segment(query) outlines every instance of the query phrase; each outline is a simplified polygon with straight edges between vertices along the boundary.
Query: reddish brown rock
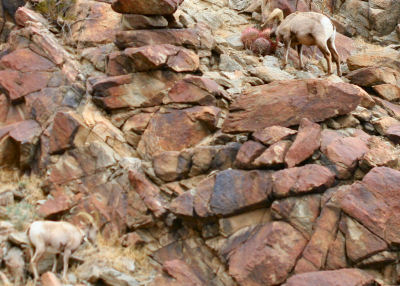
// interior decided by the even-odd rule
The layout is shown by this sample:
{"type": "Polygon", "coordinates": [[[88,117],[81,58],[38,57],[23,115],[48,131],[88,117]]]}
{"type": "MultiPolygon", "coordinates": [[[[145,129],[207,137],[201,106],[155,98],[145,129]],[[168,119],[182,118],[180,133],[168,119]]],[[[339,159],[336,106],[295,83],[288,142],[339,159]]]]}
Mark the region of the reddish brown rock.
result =
{"type": "Polygon", "coordinates": [[[255,141],[249,140],[244,143],[239,150],[239,151],[236,158],[235,164],[238,168],[249,169],[253,168],[255,166],[251,163],[267,148],[265,146],[255,141]]]}
{"type": "Polygon", "coordinates": [[[358,162],[363,156],[369,150],[367,144],[361,139],[357,137],[348,137],[340,139],[335,140],[327,146],[325,154],[327,155],[328,159],[332,161],[335,165],[338,178],[348,178],[351,174],[351,173],[355,168],[358,162]]]}
{"type": "Polygon", "coordinates": [[[285,139],[291,135],[298,133],[296,132],[298,131],[294,130],[284,127],[280,126],[270,126],[272,127],[267,127],[261,130],[254,132],[252,135],[253,138],[265,144],[266,145],[271,145],[283,139],[285,139]]]}
{"type": "Polygon", "coordinates": [[[48,218],[54,215],[60,214],[69,210],[73,205],[73,203],[71,199],[66,195],[60,192],[55,194],[54,198],[48,200],[43,204],[40,207],[38,211],[39,215],[44,218],[48,218]]]}
{"type": "Polygon", "coordinates": [[[43,274],[42,273],[41,279],[42,285],[45,286],[62,286],[62,284],[55,274],[51,272],[47,272],[43,274]]]}
{"type": "Polygon", "coordinates": [[[142,237],[141,235],[136,232],[126,233],[120,240],[122,246],[127,247],[136,247],[143,244],[145,242],[142,237]]]}
{"type": "Polygon", "coordinates": [[[321,151],[325,153],[326,151],[327,146],[328,146],[332,143],[342,138],[346,137],[346,136],[339,132],[334,130],[328,129],[323,129],[321,133],[321,151]]]}
{"type": "Polygon", "coordinates": [[[229,259],[229,272],[240,285],[266,285],[264,286],[278,285],[286,280],[295,263],[296,259],[302,251],[306,243],[306,239],[301,234],[288,224],[283,222],[273,222],[264,225],[236,250],[231,255],[229,259]]]}
{"type": "Polygon", "coordinates": [[[121,50],[130,47],[140,47],[150,45],[157,45],[168,44],[176,46],[185,46],[203,49],[212,49],[215,44],[213,40],[210,40],[210,35],[208,35],[207,29],[200,28],[180,29],[163,29],[122,31],[117,33],[116,38],[116,44],[121,50]]]}
{"type": "Polygon", "coordinates": [[[23,73],[13,70],[8,69],[0,71],[0,86],[8,95],[12,102],[16,102],[21,101],[23,97],[29,94],[42,89],[46,87],[51,77],[51,73],[47,72],[27,72],[23,73]]]}
{"type": "MultiPolygon", "coordinates": [[[[242,230],[249,227],[252,228],[260,224],[266,223],[272,221],[271,214],[270,210],[266,208],[261,208],[263,209],[259,209],[234,216],[219,219],[219,231],[221,235],[225,237],[230,237],[227,239],[232,241],[233,237],[242,232],[242,230]]],[[[229,247],[229,242],[225,245],[224,249],[231,248],[233,247],[229,247]]]]}
{"type": "MultiPolygon", "coordinates": [[[[55,115],[50,135],[50,153],[53,154],[60,153],[74,146],[74,141],[76,136],[81,136],[78,133],[79,128],[83,129],[81,120],[77,114],[72,112],[59,112],[55,115]]],[[[87,130],[86,135],[87,137],[89,134],[89,130],[87,130]]]]}
{"type": "Polygon", "coordinates": [[[400,99],[400,87],[397,86],[392,84],[382,84],[378,85],[375,85],[371,87],[376,91],[379,96],[386,100],[391,101],[396,101],[400,99]]]}
{"type": "Polygon", "coordinates": [[[153,115],[153,113],[141,113],[134,115],[127,120],[124,125],[122,129],[124,132],[129,131],[131,131],[139,133],[143,133],[145,130],[149,122],[153,115]]]}
{"type": "Polygon", "coordinates": [[[46,71],[50,71],[54,70],[55,66],[52,62],[45,58],[37,54],[26,48],[27,49],[18,49],[11,53],[1,58],[0,63],[0,68],[5,69],[9,69],[18,71],[23,72],[46,71]]]}
{"type": "MultiPolygon", "coordinates": [[[[168,244],[154,252],[152,256],[160,265],[164,265],[169,261],[180,259],[180,265],[185,264],[190,268],[188,275],[189,277],[193,272],[196,277],[202,281],[202,285],[207,285],[210,281],[214,281],[218,285],[234,285],[234,281],[226,275],[222,276],[217,268],[224,266],[219,263],[215,263],[215,256],[207,246],[198,238],[189,238],[187,239],[178,239],[168,244]]],[[[158,283],[151,283],[152,286],[162,285],[169,286],[174,286],[195,285],[186,280],[186,283],[177,283],[177,281],[169,276],[167,280],[163,279],[158,283]]],[[[171,274],[177,277],[184,274],[178,275],[180,267],[173,267],[171,264],[171,274]]]]}
{"type": "Polygon", "coordinates": [[[398,153],[394,147],[390,143],[385,141],[378,137],[372,136],[368,141],[368,146],[369,150],[364,155],[360,162],[360,166],[365,169],[369,169],[375,167],[383,166],[390,167],[396,167],[398,163],[398,153]]]}
{"type": "Polygon", "coordinates": [[[388,101],[378,98],[376,98],[376,102],[380,105],[393,117],[397,119],[400,119],[400,105],[396,104],[397,103],[392,103],[388,101]]]}
{"type": "Polygon", "coordinates": [[[18,8],[14,16],[15,18],[16,23],[21,26],[25,26],[30,22],[37,22],[41,23],[45,25],[47,24],[48,26],[48,22],[41,14],[34,11],[28,8],[23,6],[18,8]]]}
{"type": "Polygon", "coordinates": [[[57,162],[49,167],[49,179],[51,183],[58,185],[62,185],[83,177],[87,177],[95,174],[95,173],[108,168],[116,164],[118,157],[110,147],[101,141],[97,141],[77,148],[69,150],[62,155],[57,162]]]}
{"type": "Polygon", "coordinates": [[[167,103],[171,102],[180,103],[188,103],[204,105],[216,105],[216,97],[224,97],[224,92],[223,88],[214,81],[210,79],[203,77],[189,75],[175,84],[168,93],[168,99],[163,101],[167,103]]]}
{"type": "Polygon", "coordinates": [[[363,179],[361,182],[356,182],[343,192],[337,194],[334,198],[334,202],[347,214],[359,222],[371,232],[391,245],[400,245],[399,225],[400,213],[398,212],[399,206],[399,192],[400,172],[386,167],[375,167],[363,179]]]}
{"type": "Polygon", "coordinates": [[[318,193],[317,195],[307,195],[299,197],[292,197],[280,200],[275,200],[271,206],[272,215],[274,219],[287,221],[289,223],[300,232],[309,240],[311,236],[313,231],[313,226],[319,215],[320,211],[320,201],[321,197],[318,193]]]}
{"type": "Polygon", "coordinates": [[[338,231],[336,237],[336,238],[330,246],[326,261],[326,267],[324,267],[328,270],[333,270],[337,269],[346,268],[347,266],[346,255],[345,242],[345,238],[341,231],[338,231]]]}
{"type": "Polygon", "coordinates": [[[224,123],[222,131],[230,133],[246,132],[259,130],[269,126],[280,125],[285,127],[299,124],[302,118],[307,118],[315,123],[334,116],[345,114],[355,109],[360,102],[363,93],[359,88],[347,83],[334,83],[324,80],[307,79],[309,80],[302,80],[278,81],[269,84],[250,88],[230,106],[230,113],[224,123]],[[268,113],[264,112],[268,109],[268,113]]]}
{"type": "Polygon", "coordinates": [[[338,32],[336,32],[336,34],[335,45],[337,49],[340,56],[340,60],[344,62],[351,56],[356,49],[356,45],[353,39],[342,34],[338,32]]]}
{"type": "Polygon", "coordinates": [[[38,92],[32,93],[25,97],[26,107],[27,111],[32,117],[34,119],[42,125],[47,123],[47,122],[59,106],[63,105],[64,96],[71,91],[67,88],[45,88],[38,92]]]}
{"type": "Polygon", "coordinates": [[[153,155],[153,167],[156,175],[164,181],[167,182],[175,181],[182,178],[187,175],[190,169],[191,157],[189,153],[184,152],[172,151],[164,152],[157,154],[153,155]]]}
{"type": "Polygon", "coordinates": [[[159,190],[157,186],[152,183],[142,174],[136,171],[129,171],[129,179],[133,188],[139,195],[148,208],[153,212],[156,217],[158,217],[165,213],[166,209],[166,203],[162,197],[159,190]]]}
{"type": "Polygon", "coordinates": [[[191,191],[187,191],[172,201],[169,206],[168,209],[175,214],[187,216],[193,216],[194,203],[194,199],[193,195],[191,191]]]}
{"type": "Polygon", "coordinates": [[[0,165],[7,165],[18,166],[23,169],[31,168],[32,161],[36,153],[36,149],[42,129],[36,121],[31,120],[24,121],[5,126],[0,129],[0,147],[2,155],[0,157],[0,165]]]}
{"type": "Polygon", "coordinates": [[[297,264],[295,269],[295,273],[299,273],[315,271],[322,269],[325,265],[328,252],[331,243],[335,240],[339,222],[340,218],[340,210],[330,206],[325,206],[322,210],[320,215],[314,227],[314,231],[297,264]]]}
{"type": "Polygon", "coordinates": [[[128,48],[121,52],[115,52],[109,55],[108,72],[109,75],[114,76],[126,74],[134,72],[138,72],[162,69],[168,68],[176,72],[188,72],[197,70],[199,66],[199,58],[195,52],[184,48],[166,44],[154,45],[143,46],[139,48],[128,48]]]}
{"type": "Polygon", "coordinates": [[[109,4],[96,1],[91,1],[77,0],[74,4],[73,8],[68,11],[71,16],[76,18],[73,20],[75,21],[74,25],[71,25],[70,37],[68,40],[72,41],[78,45],[96,46],[102,44],[115,42],[115,38],[116,32],[120,30],[120,25],[122,16],[111,9],[109,4]]]}
{"type": "Polygon", "coordinates": [[[217,149],[210,146],[201,146],[194,149],[192,159],[192,164],[189,176],[193,177],[207,172],[211,167],[213,161],[217,153],[217,149]]]}
{"type": "Polygon", "coordinates": [[[196,272],[189,267],[184,261],[176,259],[177,260],[173,260],[167,261],[163,264],[163,270],[165,271],[171,276],[176,279],[177,283],[181,283],[179,284],[181,285],[201,286],[205,284],[204,283],[198,276],[197,278],[196,272]]]}
{"type": "Polygon", "coordinates": [[[166,18],[162,16],[148,16],[136,14],[123,14],[122,19],[122,26],[124,30],[130,30],[147,29],[164,28],[168,26],[168,22],[166,18]]]}
{"type": "Polygon", "coordinates": [[[384,250],[388,248],[387,244],[381,239],[373,234],[364,227],[363,225],[347,216],[345,216],[341,225],[341,230],[345,233],[346,243],[346,253],[348,258],[353,262],[358,262],[367,257],[384,250]]]}
{"type": "Polygon", "coordinates": [[[385,131],[384,129],[384,135],[386,136],[392,141],[396,143],[398,143],[400,140],[400,125],[397,121],[395,124],[391,124],[385,131]]]}
{"type": "Polygon", "coordinates": [[[381,84],[391,84],[396,85],[400,77],[399,73],[395,70],[387,67],[368,67],[366,68],[359,69],[350,73],[346,76],[350,81],[353,84],[365,87],[368,87],[381,84]]]}
{"type": "Polygon", "coordinates": [[[321,127],[317,124],[312,122],[305,118],[300,121],[299,131],[294,142],[289,149],[285,157],[285,161],[288,167],[293,167],[302,162],[312,155],[320,146],[321,134],[321,127]]]}
{"type": "Polygon", "coordinates": [[[215,215],[230,215],[249,208],[258,206],[269,201],[272,187],[270,173],[262,171],[245,171],[229,169],[218,173],[214,179],[207,179],[203,181],[197,186],[194,201],[195,212],[201,217],[205,217],[215,215]]]}
{"type": "Polygon", "coordinates": [[[164,15],[173,14],[181,3],[184,1],[182,0],[133,0],[135,1],[129,0],[117,0],[111,6],[116,12],[126,14],[131,14],[154,15],[164,15]]]}
{"type": "Polygon", "coordinates": [[[331,186],[334,182],[334,174],[326,167],[314,164],[310,164],[300,167],[290,168],[273,173],[272,177],[273,185],[273,193],[275,197],[286,197],[292,195],[296,195],[303,194],[311,192],[322,191],[326,189],[331,186]]]}
{"type": "Polygon", "coordinates": [[[299,274],[293,276],[288,279],[284,286],[317,286],[321,285],[328,286],[344,285],[349,286],[369,286],[376,285],[374,278],[369,274],[359,269],[339,269],[341,270],[324,271],[314,272],[299,274]]]}
{"type": "Polygon", "coordinates": [[[160,105],[165,94],[164,92],[172,87],[177,80],[181,79],[184,75],[168,71],[152,71],[145,73],[136,73],[129,75],[110,77],[97,80],[93,83],[93,89],[94,101],[98,104],[107,109],[116,109],[130,107],[146,107],[160,105]]]}
{"type": "Polygon", "coordinates": [[[292,144],[292,142],[287,140],[283,140],[273,144],[269,147],[259,156],[254,160],[253,165],[257,167],[265,167],[281,165],[285,162],[284,161],[285,157],[292,144]]]}
{"type": "Polygon", "coordinates": [[[357,54],[352,56],[347,59],[347,65],[351,71],[367,67],[387,67],[399,70],[400,72],[400,62],[398,58],[398,52],[385,52],[383,51],[378,53],[377,52],[373,52],[357,54]]]}
{"type": "Polygon", "coordinates": [[[204,107],[195,107],[190,109],[178,110],[171,109],[163,113],[157,113],[152,117],[146,130],[142,136],[139,144],[138,151],[142,156],[147,157],[151,156],[157,152],[162,151],[180,151],[194,146],[211,133],[210,129],[207,127],[214,127],[209,125],[215,124],[219,117],[220,110],[218,108],[204,107]],[[175,132],[170,132],[170,127],[173,126],[175,132]]]}

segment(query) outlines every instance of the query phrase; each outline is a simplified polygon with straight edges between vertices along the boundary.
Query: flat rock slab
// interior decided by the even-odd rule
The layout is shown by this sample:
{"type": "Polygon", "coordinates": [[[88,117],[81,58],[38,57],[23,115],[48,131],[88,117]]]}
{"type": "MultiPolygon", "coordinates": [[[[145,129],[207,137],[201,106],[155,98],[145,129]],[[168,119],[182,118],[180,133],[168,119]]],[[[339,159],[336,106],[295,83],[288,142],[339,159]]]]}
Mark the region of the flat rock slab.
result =
{"type": "Polygon", "coordinates": [[[290,168],[275,172],[272,176],[273,186],[273,193],[275,197],[287,197],[291,195],[297,195],[312,192],[318,191],[322,191],[326,189],[331,186],[334,182],[335,175],[327,168],[323,166],[315,164],[310,164],[299,167],[290,168]]]}
{"type": "Polygon", "coordinates": [[[270,84],[253,87],[249,89],[231,105],[230,112],[223,126],[223,132],[230,133],[251,132],[263,129],[270,126],[278,125],[286,127],[299,124],[302,118],[307,118],[311,121],[318,122],[334,116],[346,114],[355,109],[360,102],[362,97],[366,93],[358,87],[347,83],[334,83],[327,80],[309,79],[307,80],[295,80],[274,82],[270,84]]]}
{"type": "Polygon", "coordinates": [[[108,74],[113,76],[126,74],[134,72],[138,72],[163,69],[170,69],[176,72],[191,72],[196,71],[199,67],[199,56],[193,51],[188,49],[167,44],[161,45],[151,45],[138,48],[128,48],[121,52],[115,52],[110,55],[108,67],[108,74]]]}
{"type": "Polygon", "coordinates": [[[130,14],[153,15],[168,15],[172,14],[176,11],[178,7],[184,0],[117,0],[111,6],[113,10],[119,13],[130,14]]]}
{"type": "Polygon", "coordinates": [[[235,278],[239,285],[266,286],[278,285],[286,280],[295,263],[297,258],[303,249],[306,243],[306,239],[295,229],[287,223],[283,222],[273,222],[264,225],[237,249],[231,255],[229,261],[229,273],[235,278]]]}
{"type": "Polygon", "coordinates": [[[173,211],[178,214],[193,215],[192,208],[199,217],[210,217],[218,215],[230,215],[259,206],[266,203],[270,200],[272,187],[271,176],[271,172],[257,170],[251,171],[235,170],[230,169],[219,172],[217,175],[205,179],[199,183],[194,191],[186,192],[175,199],[171,205],[173,211]]]}
{"type": "Polygon", "coordinates": [[[373,277],[369,274],[361,270],[357,269],[340,269],[342,270],[326,271],[312,272],[300,274],[295,275],[288,279],[287,282],[282,286],[321,286],[319,285],[330,286],[342,285],[351,286],[367,286],[376,285],[373,277]]]}
{"type": "Polygon", "coordinates": [[[165,29],[143,30],[139,30],[121,31],[116,34],[116,41],[115,43],[121,50],[129,47],[139,47],[149,45],[172,44],[170,45],[192,47],[206,49],[211,49],[215,45],[215,41],[207,28],[201,26],[197,28],[179,29],[165,29]]]}
{"type": "Polygon", "coordinates": [[[155,114],[150,121],[146,130],[142,136],[137,150],[142,157],[149,158],[159,151],[180,151],[186,148],[193,147],[213,132],[209,129],[214,129],[221,112],[220,108],[208,106],[206,107],[201,106],[180,110],[170,109],[163,113],[160,112],[155,114]],[[174,132],[171,132],[170,126],[174,127],[174,132]]]}
{"type": "Polygon", "coordinates": [[[130,107],[145,107],[161,105],[166,92],[169,89],[174,85],[176,81],[182,79],[183,74],[177,73],[170,71],[149,71],[151,72],[135,73],[127,75],[109,77],[100,79],[95,79],[92,81],[93,89],[93,94],[95,103],[108,110],[130,107]]]}

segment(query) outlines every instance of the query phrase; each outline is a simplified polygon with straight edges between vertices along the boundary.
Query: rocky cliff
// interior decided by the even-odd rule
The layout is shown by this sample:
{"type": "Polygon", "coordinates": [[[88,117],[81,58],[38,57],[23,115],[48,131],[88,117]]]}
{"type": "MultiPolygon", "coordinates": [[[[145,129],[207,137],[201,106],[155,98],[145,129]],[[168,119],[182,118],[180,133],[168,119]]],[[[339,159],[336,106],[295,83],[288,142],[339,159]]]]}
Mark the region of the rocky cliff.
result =
{"type": "MultiPolygon", "coordinates": [[[[298,70],[298,57],[292,49],[289,64],[284,70],[280,64],[281,49],[275,54],[262,57],[245,50],[240,40],[241,30],[258,23],[260,16],[258,3],[244,0],[204,0],[30,1],[13,15],[4,3],[20,6],[24,3],[3,0],[4,17],[0,18],[0,182],[0,235],[3,272],[14,285],[21,275],[25,285],[33,285],[24,231],[31,221],[40,219],[65,220],[80,225],[82,212],[91,214],[100,230],[97,248],[85,245],[71,258],[70,285],[239,285],[243,286],[274,285],[400,285],[399,251],[400,239],[400,165],[398,144],[400,140],[400,2],[396,0],[371,0],[313,1],[310,8],[328,15],[337,27],[336,45],[342,60],[343,77],[327,76],[325,59],[311,49],[306,50],[307,62],[305,71],[298,70]]],[[[60,285],[57,277],[50,273],[52,259],[51,255],[41,260],[42,285],[60,285]]],[[[271,0],[270,5],[290,13],[295,11],[295,0],[271,0]]],[[[308,1],[299,0],[299,10],[308,10],[308,1]]]]}

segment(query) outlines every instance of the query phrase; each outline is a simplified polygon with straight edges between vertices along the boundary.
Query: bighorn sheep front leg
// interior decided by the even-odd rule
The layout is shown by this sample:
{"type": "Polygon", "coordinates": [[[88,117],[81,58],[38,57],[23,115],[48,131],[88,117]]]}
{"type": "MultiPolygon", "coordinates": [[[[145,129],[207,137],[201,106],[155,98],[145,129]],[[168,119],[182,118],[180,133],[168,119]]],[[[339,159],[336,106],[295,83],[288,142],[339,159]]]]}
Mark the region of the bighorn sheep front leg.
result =
{"type": "Polygon", "coordinates": [[[283,67],[286,67],[288,60],[289,51],[291,46],[291,39],[287,40],[285,40],[285,56],[284,58],[283,67]]]}

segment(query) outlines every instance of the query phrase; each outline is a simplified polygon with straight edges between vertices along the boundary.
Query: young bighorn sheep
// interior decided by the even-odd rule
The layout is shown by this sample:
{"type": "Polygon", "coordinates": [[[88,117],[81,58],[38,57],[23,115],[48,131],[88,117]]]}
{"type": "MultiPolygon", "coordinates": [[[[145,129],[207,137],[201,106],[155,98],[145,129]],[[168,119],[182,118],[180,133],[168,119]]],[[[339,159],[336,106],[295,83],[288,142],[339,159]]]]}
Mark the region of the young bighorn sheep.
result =
{"type": "Polygon", "coordinates": [[[285,52],[284,65],[287,64],[288,55],[290,47],[296,47],[299,55],[300,68],[303,69],[302,52],[303,45],[312,46],[317,46],[321,51],[328,63],[328,74],[332,74],[332,57],[336,63],[338,76],[341,76],[340,60],[339,55],[336,49],[335,44],[336,29],[329,18],[322,14],[314,12],[296,12],[289,15],[284,19],[283,12],[279,9],[275,9],[270,15],[266,22],[278,20],[279,25],[276,29],[275,33],[278,40],[283,42],[285,46],[285,52]]]}
{"type": "MultiPolygon", "coordinates": [[[[28,229],[27,233],[31,246],[35,247],[35,252],[30,261],[33,270],[35,285],[39,277],[37,267],[38,262],[42,257],[44,253],[48,252],[57,254],[62,252],[63,256],[63,273],[62,278],[65,282],[66,280],[69,259],[72,253],[77,250],[84,241],[88,241],[94,244],[97,233],[97,228],[92,217],[86,213],[79,213],[90,219],[90,224],[83,229],[80,228],[70,223],[63,221],[37,221],[32,223],[28,229]]],[[[57,267],[57,256],[55,254],[52,272],[55,272],[57,267]]]]}

